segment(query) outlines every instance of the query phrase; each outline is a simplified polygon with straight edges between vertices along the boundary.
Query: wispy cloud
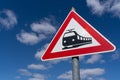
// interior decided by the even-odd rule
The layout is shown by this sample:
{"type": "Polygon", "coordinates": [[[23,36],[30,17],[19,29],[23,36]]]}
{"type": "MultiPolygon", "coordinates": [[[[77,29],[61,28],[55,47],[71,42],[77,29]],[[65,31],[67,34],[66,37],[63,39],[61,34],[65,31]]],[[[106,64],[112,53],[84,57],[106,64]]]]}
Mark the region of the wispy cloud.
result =
{"type": "Polygon", "coordinates": [[[96,55],[93,55],[85,62],[88,63],[92,64],[98,62],[103,62],[102,55],[98,54],[94,54],[96,55]]]}
{"type": "MultiPolygon", "coordinates": [[[[20,69],[18,70],[20,74],[21,75],[25,77],[26,75],[28,79],[29,80],[45,80],[45,75],[38,73],[28,71],[30,70],[24,69],[20,69]]],[[[21,76],[17,76],[14,78],[19,79],[23,78],[21,76]]]]}
{"type": "Polygon", "coordinates": [[[92,69],[81,69],[81,78],[84,79],[88,79],[90,77],[99,76],[104,74],[105,72],[105,70],[101,68],[94,68],[92,69]]]}
{"type": "MultiPolygon", "coordinates": [[[[35,53],[35,58],[39,60],[40,60],[42,56],[47,48],[49,44],[47,42],[42,48],[35,53]]],[[[69,59],[67,58],[65,59],[59,59],[48,61],[48,64],[51,65],[60,63],[62,61],[67,61],[69,59]]],[[[82,58],[82,57],[81,56],[81,58],[82,58]]]]}
{"type": "Polygon", "coordinates": [[[59,59],[48,61],[49,64],[54,65],[52,64],[57,64],[63,61],[64,63],[64,61],[68,61],[69,59],[70,58],[65,58],[63,59],[59,59]]]}
{"type": "MultiPolygon", "coordinates": [[[[31,64],[29,65],[28,65],[26,69],[20,69],[18,70],[19,74],[19,75],[14,78],[17,79],[21,79],[25,77],[29,79],[26,80],[45,80],[46,76],[45,78],[45,74],[36,73],[36,70],[38,73],[38,70],[45,70],[49,68],[42,64],[31,64]]],[[[46,73],[46,75],[47,75],[47,74],[46,73]]]]}
{"type": "Polygon", "coordinates": [[[48,68],[44,66],[46,65],[38,64],[30,64],[29,66],[28,64],[28,69],[41,70],[46,70],[48,68]]]}
{"type": "Polygon", "coordinates": [[[85,57],[86,56],[79,56],[80,61],[83,61],[85,57]]]}
{"type": "Polygon", "coordinates": [[[119,59],[120,57],[120,49],[117,49],[113,55],[112,54],[112,59],[115,60],[119,59]]]}
{"type": "MultiPolygon", "coordinates": [[[[97,78],[105,73],[105,70],[101,68],[93,68],[91,69],[82,69],[80,70],[81,76],[80,74],[81,78],[81,79],[86,80],[96,80],[105,79],[103,78],[99,78],[99,79],[97,78]]],[[[71,80],[72,80],[72,71],[67,71],[69,72],[66,72],[62,74],[57,77],[58,79],[71,80]]]]}
{"type": "Polygon", "coordinates": [[[16,16],[12,10],[4,9],[6,10],[0,11],[0,25],[2,25],[2,27],[6,29],[10,29],[14,27],[17,23],[17,19],[16,16]]]}
{"type": "Polygon", "coordinates": [[[41,57],[47,48],[47,46],[50,44],[46,43],[42,48],[35,53],[35,58],[37,59],[41,59],[41,57]]]}
{"type": "Polygon", "coordinates": [[[26,69],[20,69],[18,70],[21,75],[26,76],[31,76],[33,74],[26,69]]]}
{"type": "Polygon", "coordinates": [[[37,73],[34,73],[32,78],[27,79],[30,80],[45,80],[45,76],[41,74],[37,73]]]}
{"type": "Polygon", "coordinates": [[[40,41],[46,38],[46,36],[41,34],[37,35],[36,33],[30,32],[26,32],[23,30],[22,29],[21,33],[20,33],[16,35],[18,41],[20,41],[20,42],[25,44],[32,45],[36,44],[40,41]]]}
{"type": "Polygon", "coordinates": [[[113,13],[114,16],[118,16],[120,19],[120,0],[111,0],[112,4],[111,2],[112,5],[109,9],[110,12],[113,13]]]}
{"type": "Polygon", "coordinates": [[[40,22],[32,23],[31,26],[32,31],[36,32],[37,33],[48,35],[53,33],[57,30],[56,29],[52,24],[49,23],[51,22],[46,21],[42,21],[40,22]]]}
{"type": "Polygon", "coordinates": [[[15,79],[20,79],[22,77],[20,76],[16,76],[15,79]]]}
{"type": "Polygon", "coordinates": [[[66,72],[62,74],[57,77],[59,79],[72,80],[72,71],[67,71],[69,72],[66,72]]]}
{"type": "Polygon", "coordinates": [[[36,44],[45,39],[49,37],[51,34],[56,32],[56,30],[55,25],[54,27],[48,18],[44,18],[46,19],[43,19],[39,22],[33,22],[30,26],[31,31],[29,32],[27,32],[23,30],[22,29],[21,33],[17,34],[16,36],[18,41],[20,41],[20,42],[25,44],[32,45],[36,44]]]}
{"type": "Polygon", "coordinates": [[[114,15],[112,16],[116,16],[120,18],[120,0],[105,0],[107,1],[103,0],[86,0],[87,6],[90,7],[91,10],[93,14],[101,15],[105,13],[110,13],[114,15]]]}
{"type": "Polygon", "coordinates": [[[91,8],[92,12],[95,14],[102,15],[104,12],[105,8],[104,4],[100,3],[100,1],[98,0],[86,0],[87,4],[87,6],[91,8]]]}

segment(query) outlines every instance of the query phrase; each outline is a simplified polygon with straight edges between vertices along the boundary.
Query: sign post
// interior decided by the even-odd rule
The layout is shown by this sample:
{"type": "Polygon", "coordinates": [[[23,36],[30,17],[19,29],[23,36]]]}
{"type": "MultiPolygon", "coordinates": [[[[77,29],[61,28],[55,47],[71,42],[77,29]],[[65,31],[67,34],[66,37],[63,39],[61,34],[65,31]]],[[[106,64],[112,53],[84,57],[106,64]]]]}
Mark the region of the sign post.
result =
{"type": "MultiPolygon", "coordinates": [[[[72,80],[80,80],[80,67],[79,64],[80,66],[79,61],[79,56],[75,56],[77,57],[72,57],[72,80]]],[[[72,9],[73,10],[75,11],[75,8],[73,6],[72,9]]]]}
{"type": "Polygon", "coordinates": [[[72,80],[80,80],[80,70],[79,61],[79,57],[77,55],[76,57],[72,57],[72,68],[73,66],[72,71],[72,80]]]}

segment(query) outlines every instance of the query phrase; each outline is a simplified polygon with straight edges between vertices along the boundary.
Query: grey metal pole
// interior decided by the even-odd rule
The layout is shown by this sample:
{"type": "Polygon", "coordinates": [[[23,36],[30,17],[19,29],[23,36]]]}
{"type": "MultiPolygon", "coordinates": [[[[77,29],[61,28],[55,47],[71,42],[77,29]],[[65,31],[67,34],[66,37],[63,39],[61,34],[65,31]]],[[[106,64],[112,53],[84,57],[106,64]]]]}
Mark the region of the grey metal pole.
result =
{"type": "Polygon", "coordinates": [[[78,56],[76,57],[72,57],[72,80],[80,80],[80,70],[79,61],[79,57],[78,56]]]}
{"type": "MultiPolygon", "coordinates": [[[[79,60],[79,56],[75,56],[77,57],[72,57],[72,80],[80,80],[80,71],[79,60]]],[[[71,10],[74,10],[75,12],[75,8],[73,6],[71,10]]]]}

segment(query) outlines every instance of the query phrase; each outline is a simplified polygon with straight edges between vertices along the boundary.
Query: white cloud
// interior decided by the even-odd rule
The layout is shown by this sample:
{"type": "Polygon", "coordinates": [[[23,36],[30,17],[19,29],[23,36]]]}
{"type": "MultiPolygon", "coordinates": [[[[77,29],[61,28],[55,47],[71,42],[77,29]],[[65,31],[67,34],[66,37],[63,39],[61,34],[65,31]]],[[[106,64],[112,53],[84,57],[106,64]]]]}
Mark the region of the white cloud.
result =
{"type": "Polygon", "coordinates": [[[49,68],[50,67],[54,67],[52,66],[61,62],[64,62],[69,60],[69,58],[63,58],[65,59],[60,59],[52,60],[48,61],[49,68]]]}
{"type": "Polygon", "coordinates": [[[31,26],[32,31],[43,34],[50,34],[55,32],[56,31],[55,27],[48,22],[44,21],[43,22],[37,23],[32,23],[31,26]]]}
{"type": "Polygon", "coordinates": [[[105,70],[101,68],[95,68],[91,69],[81,69],[81,78],[86,79],[90,77],[93,77],[103,75],[105,72],[105,70]]]}
{"type": "MultiPolygon", "coordinates": [[[[41,49],[42,50],[38,50],[35,55],[35,58],[39,60],[40,60],[42,56],[47,48],[49,44],[48,43],[44,45],[41,49]]],[[[52,67],[53,64],[57,64],[61,62],[62,61],[66,61],[70,58],[66,58],[64,59],[60,59],[52,60],[48,61],[48,65],[50,65],[47,67],[52,67]]]]}
{"type": "Polygon", "coordinates": [[[34,73],[33,76],[33,78],[29,78],[29,80],[45,80],[45,76],[41,74],[37,73],[34,73]]]}
{"type": "Polygon", "coordinates": [[[31,76],[33,74],[26,69],[20,69],[17,71],[19,71],[21,75],[26,76],[31,76]]]}
{"type": "Polygon", "coordinates": [[[104,61],[102,59],[102,56],[98,54],[94,54],[96,55],[93,55],[85,62],[88,63],[92,64],[100,61],[104,61]]]}
{"type": "MultiPolygon", "coordinates": [[[[21,74],[20,75],[29,77],[28,78],[28,80],[45,80],[46,76],[42,74],[33,72],[32,73],[26,69],[20,69],[17,71],[21,74]]],[[[16,76],[15,79],[19,79],[23,77],[20,76],[16,76]]]]}
{"type": "Polygon", "coordinates": [[[110,9],[109,11],[113,13],[114,15],[119,17],[120,19],[120,0],[114,0],[113,4],[110,9]]]}
{"type": "Polygon", "coordinates": [[[15,79],[20,79],[22,77],[20,76],[16,76],[15,79]]]}
{"type": "Polygon", "coordinates": [[[69,72],[66,72],[62,74],[57,77],[59,79],[72,80],[72,71],[67,71],[69,72]]]}
{"type": "MultiPolygon", "coordinates": [[[[81,69],[80,71],[80,75],[82,80],[96,80],[96,78],[104,74],[105,72],[105,70],[101,68],[93,68],[91,69],[81,69]]],[[[72,71],[67,71],[69,72],[66,72],[62,74],[57,77],[59,79],[72,80],[72,71]]],[[[102,79],[104,78],[99,78],[99,80],[102,79]]],[[[97,78],[97,80],[98,80],[98,79],[97,78]]]]}
{"type": "Polygon", "coordinates": [[[79,56],[80,61],[83,61],[85,57],[86,56],[79,56]]]}
{"type": "Polygon", "coordinates": [[[113,55],[112,54],[112,59],[115,60],[119,59],[120,57],[120,49],[117,49],[113,55]]]}
{"type": "Polygon", "coordinates": [[[39,64],[30,64],[29,66],[28,64],[28,69],[41,70],[46,70],[48,68],[43,65],[39,64]]]}
{"type": "Polygon", "coordinates": [[[20,33],[16,35],[17,39],[18,40],[22,43],[32,45],[36,44],[40,41],[46,38],[46,36],[41,34],[38,35],[32,32],[30,33],[26,32],[22,30],[21,33],[20,33]]]}
{"type": "Polygon", "coordinates": [[[86,0],[87,6],[91,8],[93,14],[102,15],[104,13],[110,13],[114,15],[114,16],[118,16],[120,19],[120,0],[105,0],[107,1],[101,0],[86,0]]]}
{"type": "Polygon", "coordinates": [[[42,49],[36,52],[35,57],[35,58],[40,59],[41,59],[41,57],[45,51],[47,47],[49,44],[48,43],[44,45],[42,49]]]}
{"type": "Polygon", "coordinates": [[[104,78],[99,78],[96,80],[107,80],[104,78]]]}
{"type": "MultiPolygon", "coordinates": [[[[49,44],[48,43],[44,45],[41,49],[36,52],[35,57],[36,59],[40,60],[42,56],[47,48],[49,44]]],[[[59,59],[53,60],[48,61],[48,64],[53,65],[51,64],[56,64],[62,61],[67,61],[69,59],[67,58],[63,59],[59,59]]]]}
{"type": "Polygon", "coordinates": [[[41,22],[36,22],[35,24],[35,22],[30,25],[31,31],[32,32],[25,32],[24,30],[20,31],[22,32],[16,35],[18,41],[19,41],[25,44],[32,45],[36,44],[41,41],[45,39],[49,38],[49,37],[51,34],[56,32],[56,28],[49,22],[51,21],[47,21],[50,19],[46,18],[40,21],[41,22]]]}
{"type": "Polygon", "coordinates": [[[17,23],[17,19],[13,11],[6,9],[7,10],[0,11],[0,26],[1,24],[4,28],[9,29],[14,27],[17,23]]]}
{"type": "Polygon", "coordinates": [[[87,4],[87,6],[91,8],[93,13],[95,14],[99,14],[100,15],[104,13],[105,6],[103,5],[105,4],[101,4],[99,0],[86,0],[87,4]]]}

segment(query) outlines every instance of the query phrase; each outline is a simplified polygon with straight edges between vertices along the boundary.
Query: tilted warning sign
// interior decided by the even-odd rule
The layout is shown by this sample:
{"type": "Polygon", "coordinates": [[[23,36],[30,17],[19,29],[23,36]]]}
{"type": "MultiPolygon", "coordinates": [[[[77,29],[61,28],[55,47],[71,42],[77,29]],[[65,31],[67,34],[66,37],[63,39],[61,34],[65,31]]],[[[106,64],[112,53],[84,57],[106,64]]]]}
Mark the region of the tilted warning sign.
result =
{"type": "Polygon", "coordinates": [[[82,55],[93,54],[107,52],[113,51],[115,50],[115,46],[100,33],[92,26],[79,15],[73,10],[71,10],[68,15],[67,17],[58,31],[48,47],[43,56],[42,55],[42,60],[58,59],[59,58],[70,57],[82,55]]]}

